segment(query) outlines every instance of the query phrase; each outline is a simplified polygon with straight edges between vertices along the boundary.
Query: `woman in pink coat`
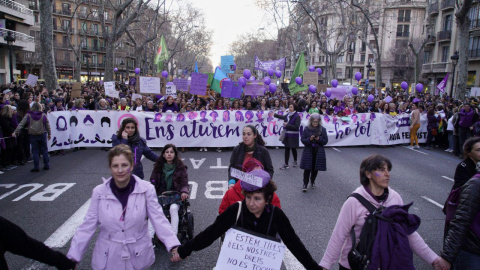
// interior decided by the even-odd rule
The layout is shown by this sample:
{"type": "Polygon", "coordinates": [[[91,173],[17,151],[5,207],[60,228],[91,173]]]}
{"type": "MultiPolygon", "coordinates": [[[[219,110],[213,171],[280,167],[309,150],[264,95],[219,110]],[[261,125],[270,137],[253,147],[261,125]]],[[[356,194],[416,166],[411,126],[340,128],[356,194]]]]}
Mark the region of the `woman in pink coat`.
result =
{"type": "Polygon", "coordinates": [[[75,233],[67,257],[75,261],[80,262],[97,228],[100,228],[93,253],[91,265],[93,269],[144,269],[150,267],[155,261],[154,252],[151,239],[148,232],[148,219],[152,223],[158,237],[164,244],[168,252],[180,244],[162,210],[158,202],[154,187],[148,182],[144,181],[132,174],[133,166],[133,155],[129,146],[121,144],[115,147],[108,152],[109,165],[112,177],[108,179],[103,179],[104,183],[94,188],[89,209],[83,222],[75,233]]]}

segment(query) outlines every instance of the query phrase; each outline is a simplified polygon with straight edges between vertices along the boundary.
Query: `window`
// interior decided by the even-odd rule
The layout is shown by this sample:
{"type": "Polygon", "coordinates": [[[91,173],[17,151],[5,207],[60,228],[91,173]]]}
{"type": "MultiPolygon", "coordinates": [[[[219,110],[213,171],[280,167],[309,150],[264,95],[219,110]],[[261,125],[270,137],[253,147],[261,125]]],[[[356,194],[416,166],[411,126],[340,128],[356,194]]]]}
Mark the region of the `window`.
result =
{"type": "Polygon", "coordinates": [[[37,2],[36,0],[29,0],[29,9],[36,10],[38,9],[37,2]]]}
{"type": "Polygon", "coordinates": [[[62,23],[62,29],[66,31],[71,31],[71,20],[63,20],[62,23]]]}
{"type": "Polygon", "coordinates": [[[339,55],[337,58],[337,61],[335,62],[339,63],[343,63],[343,55],[339,55]]]}
{"type": "Polygon", "coordinates": [[[349,53],[355,53],[356,42],[355,44],[355,42],[351,42],[349,47],[348,50],[349,53]]]}
{"type": "Polygon", "coordinates": [[[353,62],[354,60],[354,56],[355,55],[352,54],[348,55],[348,60],[349,62],[353,62]]]}
{"type": "Polygon", "coordinates": [[[68,36],[63,36],[62,38],[64,48],[65,47],[69,46],[70,43],[69,40],[68,36]]]}
{"type": "Polygon", "coordinates": [[[108,19],[108,12],[104,12],[104,20],[107,21],[108,19]]]}
{"type": "Polygon", "coordinates": [[[98,40],[94,38],[92,40],[92,47],[97,50],[98,50],[98,46],[99,48],[98,44],[98,40]]]}
{"type": "Polygon", "coordinates": [[[361,62],[365,62],[365,58],[366,58],[364,53],[363,55],[362,53],[361,58],[361,62]]]}
{"type": "Polygon", "coordinates": [[[407,48],[408,44],[408,40],[402,39],[398,40],[396,40],[395,44],[395,48],[399,49],[406,48],[407,48]]]}
{"type": "Polygon", "coordinates": [[[451,31],[452,19],[452,15],[450,14],[451,15],[446,15],[444,18],[443,27],[443,31],[451,31]]]}
{"type": "Polygon", "coordinates": [[[442,49],[442,62],[447,62],[449,58],[448,59],[449,53],[449,46],[444,46],[442,49]]]}
{"type": "Polygon", "coordinates": [[[98,59],[96,54],[92,55],[91,56],[91,62],[94,66],[95,65],[98,63],[98,59]]]}
{"type": "Polygon", "coordinates": [[[379,28],[378,27],[374,27],[372,30],[372,34],[371,32],[372,36],[374,33],[378,34],[379,28]]]}
{"type": "Polygon", "coordinates": [[[364,42],[362,42],[362,47],[361,52],[365,52],[366,50],[366,43],[364,42]]]}
{"type": "Polygon", "coordinates": [[[66,3],[63,3],[62,6],[62,10],[63,14],[68,15],[70,15],[70,4],[66,3]]]}
{"type": "Polygon", "coordinates": [[[472,5],[472,6],[469,11],[468,16],[469,17],[471,21],[470,28],[476,28],[480,26],[480,10],[479,5],[472,5]]]}
{"type": "Polygon", "coordinates": [[[425,64],[430,62],[431,51],[430,53],[430,51],[426,51],[424,52],[424,56],[423,63],[425,64]]]}
{"type": "Polygon", "coordinates": [[[52,18],[53,24],[53,29],[56,30],[57,30],[57,19],[56,18],[52,18]]]}
{"type": "Polygon", "coordinates": [[[368,62],[370,63],[374,63],[374,58],[373,54],[369,54],[368,57],[368,62]]]}
{"type": "Polygon", "coordinates": [[[410,22],[411,10],[399,10],[398,17],[398,22],[410,22]]]}
{"type": "Polygon", "coordinates": [[[92,9],[92,15],[93,19],[98,19],[98,13],[97,9],[92,9]]]}
{"type": "Polygon", "coordinates": [[[93,29],[93,34],[98,35],[99,33],[99,25],[97,24],[93,24],[93,28],[92,31],[93,29]]]}
{"type": "Polygon", "coordinates": [[[87,32],[87,22],[81,22],[81,28],[83,32],[87,32]]]}
{"type": "Polygon", "coordinates": [[[343,77],[342,76],[343,73],[341,68],[337,68],[337,73],[336,71],[337,75],[337,78],[343,77]]]}
{"type": "Polygon", "coordinates": [[[361,74],[364,74],[364,68],[360,68],[359,71],[361,74]]]}
{"type": "Polygon", "coordinates": [[[468,71],[467,80],[467,87],[473,87],[475,83],[476,75],[476,71],[468,71]]]}
{"type": "Polygon", "coordinates": [[[470,37],[469,44],[469,56],[472,58],[479,58],[480,56],[480,37],[470,37]]]}
{"type": "Polygon", "coordinates": [[[409,25],[403,25],[399,24],[401,25],[397,25],[397,35],[395,36],[400,37],[408,37],[409,35],[409,25]]]}
{"type": "Polygon", "coordinates": [[[406,55],[404,54],[396,54],[395,56],[395,60],[396,64],[404,64],[406,61],[406,55]]]}
{"type": "Polygon", "coordinates": [[[82,49],[87,49],[87,38],[82,38],[81,41],[81,45],[82,49]]]}

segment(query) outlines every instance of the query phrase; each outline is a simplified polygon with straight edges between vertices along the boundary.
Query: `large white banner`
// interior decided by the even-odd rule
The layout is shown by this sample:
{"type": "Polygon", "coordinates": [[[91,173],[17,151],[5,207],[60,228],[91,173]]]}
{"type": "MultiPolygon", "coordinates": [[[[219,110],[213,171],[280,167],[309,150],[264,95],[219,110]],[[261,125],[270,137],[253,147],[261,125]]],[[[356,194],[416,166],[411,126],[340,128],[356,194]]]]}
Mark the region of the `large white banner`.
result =
{"type": "MultiPolygon", "coordinates": [[[[118,130],[123,120],[129,117],[133,118],[137,121],[141,137],[145,138],[150,147],[162,147],[166,144],[172,143],[180,147],[233,147],[242,141],[242,128],[249,124],[256,126],[268,146],[284,146],[278,139],[283,127],[284,121],[273,117],[275,111],[199,111],[183,113],[128,112],[123,111],[72,111],[50,112],[48,116],[52,132],[52,139],[48,142],[49,150],[67,149],[74,147],[100,147],[111,146],[111,138],[118,130]]],[[[394,117],[377,113],[365,113],[346,117],[322,116],[322,125],[327,129],[329,140],[328,146],[381,145],[408,144],[410,139],[409,120],[410,116],[406,114],[394,117]]],[[[421,142],[426,142],[426,115],[421,115],[421,127],[417,134],[421,142]]],[[[300,131],[302,133],[308,122],[309,114],[299,113],[302,120],[300,131]]]]}

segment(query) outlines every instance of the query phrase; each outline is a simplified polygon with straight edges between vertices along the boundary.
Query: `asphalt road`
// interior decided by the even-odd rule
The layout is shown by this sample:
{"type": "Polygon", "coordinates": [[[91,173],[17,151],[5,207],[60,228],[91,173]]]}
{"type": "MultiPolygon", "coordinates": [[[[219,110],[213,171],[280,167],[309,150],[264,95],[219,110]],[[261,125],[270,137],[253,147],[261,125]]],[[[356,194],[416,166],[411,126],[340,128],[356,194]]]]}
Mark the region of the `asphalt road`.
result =
{"type": "MultiPolygon", "coordinates": [[[[402,146],[394,147],[357,147],[327,148],[327,171],[318,173],[317,188],[306,193],[301,192],[303,171],[296,167],[285,171],[277,169],[283,164],[284,149],[270,149],[275,169],[274,179],[278,186],[278,192],[284,210],[300,238],[316,260],[321,260],[341,207],[346,198],[359,184],[359,167],[362,159],[371,154],[378,153],[389,157],[393,164],[390,186],[400,193],[405,203],[414,202],[411,212],[418,215],[423,220],[418,231],[433,250],[438,253],[441,249],[444,218],[441,208],[453,184],[452,180],[456,166],[461,160],[442,150],[410,150],[402,146]]],[[[102,182],[101,178],[109,176],[106,156],[106,152],[99,149],[88,149],[77,152],[69,152],[64,156],[51,156],[51,168],[49,172],[31,173],[32,163],[0,175],[0,215],[20,225],[29,235],[67,254],[70,244],[70,239],[79,223],[83,218],[93,188],[102,182]]],[[[211,150],[207,152],[189,151],[182,153],[182,157],[189,168],[189,180],[195,183],[192,191],[191,210],[195,218],[195,235],[214,221],[223,194],[226,187],[227,174],[226,170],[232,149],[218,153],[211,150]]],[[[208,248],[193,254],[188,259],[176,264],[171,264],[164,249],[156,249],[156,263],[151,269],[211,269],[215,266],[219,251],[218,242],[208,248]]],[[[51,269],[46,266],[18,256],[8,254],[7,259],[10,269],[51,269]]],[[[89,269],[93,246],[92,242],[78,269],[89,269]]],[[[285,256],[283,269],[302,269],[291,256],[285,256]]],[[[415,255],[414,260],[417,269],[433,269],[415,255]]],[[[143,159],[146,177],[151,174],[153,162],[143,159]]]]}

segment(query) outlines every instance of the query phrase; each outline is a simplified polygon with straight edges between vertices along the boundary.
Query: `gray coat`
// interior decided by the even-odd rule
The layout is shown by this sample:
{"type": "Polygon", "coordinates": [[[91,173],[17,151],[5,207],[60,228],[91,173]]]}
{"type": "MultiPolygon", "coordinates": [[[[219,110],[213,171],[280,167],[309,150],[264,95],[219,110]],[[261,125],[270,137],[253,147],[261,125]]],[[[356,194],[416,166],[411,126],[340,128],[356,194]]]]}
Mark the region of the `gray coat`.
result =
{"type": "Polygon", "coordinates": [[[312,170],[312,166],[313,151],[317,151],[316,159],[315,163],[315,167],[313,170],[326,171],[326,156],[325,152],[324,147],[328,142],[328,137],[326,129],[323,127],[321,127],[321,133],[318,140],[310,141],[310,135],[318,135],[313,133],[314,132],[307,127],[302,130],[303,131],[301,139],[303,144],[305,145],[302,155],[300,164],[300,168],[306,170],[312,170]]]}

